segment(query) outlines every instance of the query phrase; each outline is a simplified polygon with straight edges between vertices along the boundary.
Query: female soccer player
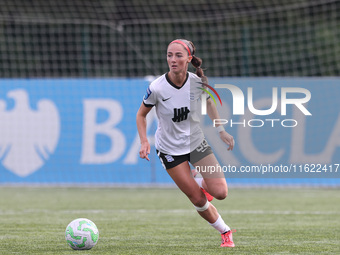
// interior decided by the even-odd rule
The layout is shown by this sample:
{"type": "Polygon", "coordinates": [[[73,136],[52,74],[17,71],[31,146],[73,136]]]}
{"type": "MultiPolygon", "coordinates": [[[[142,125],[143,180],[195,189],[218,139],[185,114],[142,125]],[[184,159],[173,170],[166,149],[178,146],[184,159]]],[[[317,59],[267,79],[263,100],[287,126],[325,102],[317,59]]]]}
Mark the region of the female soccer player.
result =
{"type": "MultiPolygon", "coordinates": [[[[199,119],[197,115],[198,102],[202,93],[203,84],[208,82],[201,68],[202,60],[195,56],[195,47],[193,43],[184,39],[176,39],[169,44],[167,50],[167,59],[169,71],[158,78],[150,84],[137,113],[136,120],[141,143],[140,157],[149,160],[150,147],[146,132],[146,116],[155,105],[158,119],[158,126],[155,136],[155,144],[156,150],[162,164],[181,191],[187,196],[201,216],[213,227],[220,232],[222,239],[221,247],[235,247],[232,237],[232,231],[225,223],[215,208],[209,201],[214,197],[221,200],[226,198],[228,191],[227,184],[223,172],[207,173],[201,173],[202,177],[198,178],[192,178],[197,174],[196,170],[191,173],[189,162],[198,170],[208,166],[220,166],[205,138],[199,124],[199,119]],[[196,69],[196,74],[187,71],[190,61],[196,69]]],[[[228,146],[228,150],[232,150],[234,146],[234,138],[224,130],[223,126],[217,126],[220,137],[228,146]]],[[[220,118],[215,105],[209,97],[207,101],[207,113],[212,120],[220,118]]]]}

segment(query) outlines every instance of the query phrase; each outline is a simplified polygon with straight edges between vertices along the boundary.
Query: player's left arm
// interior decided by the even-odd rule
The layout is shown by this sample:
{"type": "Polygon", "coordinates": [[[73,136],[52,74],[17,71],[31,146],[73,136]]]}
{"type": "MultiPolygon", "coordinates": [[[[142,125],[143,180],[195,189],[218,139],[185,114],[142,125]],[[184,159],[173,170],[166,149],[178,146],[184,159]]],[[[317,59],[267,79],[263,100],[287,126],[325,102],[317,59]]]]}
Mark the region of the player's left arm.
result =
{"type": "MultiPolygon", "coordinates": [[[[219,113],[218,112],[216,106],[211,98],[208,98],[207,101],[207,111],[208,115],[212,121],[215,119],[220,119],[219,113]]],[[[226,143],[229,147],[228,146],[228,150],[232,150],[234,146],[235,142],[232,135],[231,135],[223,129],[219,133],[221,140],[226,143]]],[[[220,124],[216,124],[216,129],[219,125],[220,127],[220,124]]]]}

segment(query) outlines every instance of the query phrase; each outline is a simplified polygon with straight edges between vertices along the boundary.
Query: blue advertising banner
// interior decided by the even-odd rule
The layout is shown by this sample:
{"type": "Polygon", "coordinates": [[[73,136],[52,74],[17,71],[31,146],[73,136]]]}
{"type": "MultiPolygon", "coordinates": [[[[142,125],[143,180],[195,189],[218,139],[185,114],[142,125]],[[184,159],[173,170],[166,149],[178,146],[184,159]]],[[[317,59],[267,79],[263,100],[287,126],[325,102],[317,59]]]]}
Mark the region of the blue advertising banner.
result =
{"type": "Polygon", "coordinates": [[[143,79],[39,79],[11,80],[1,80],[0,93],[0,157],[1,161],[0,172],[0,183],[145,183],[170,181],[165,171],[155,171],[155,167],[162,169],[156,157],[151,163],[139,159],[139,141],[135,121],[136,114],[149,83],[143,79]]]}
{"type": "MultiPolygon", "coordinates": [[[[135,121],[136,114],[149,83],[146,79],[133,79],[116,78],[112,79],[2,79],[0,89],[0,184],[26,183],[31,184],[156,184],[173,183],[161,165],[153,147],[150,156],[150,162],[139,158],[139,139],[135,121]]],[[[226,145],[221,142],[212,122],[206,115],[202,114],[201,119],[202,127],[208,141],[212,146],[229,182],[245,184],[297,184],[340,185],[340,107],[339,98],[340,94],[339,79],[335,78],[210,78],[209,83],[221,98],[221,104],[213,92],[221,119],[215,121],[224,124],[226,130],[234,136],[236,145],[232,152],[226,152],[226,145]]],[[[157,125],[157,120],[154,110],[148,116],[148,133],[150,144],[154,145],[154,135],[157,125]]]]}
{"type": "Polygon", "coordinates": [[[224,124],[225,129],[234,136],[236,145],[232,153],[225,153],[225,146],[214,133],[211,121],[206,116],[202,120],[205,135],[213,146],[226,175],[230,178],[242,178],[240,182],[244,182],[244,178],[255,178],[256,180],[248,179],[249,183],[257,182],[262,183],[298,183],[339,185],[340,169],[340,103],[338,99],[340,95],[339,78],[215,78],[208,81],[215,89],[218,94],[212,94],[216,99],[219,94],[223,104],[216,103],[221,119],[215,122],[224,124]],[[265,178],[261,182],[256,178],[265,178]]]}

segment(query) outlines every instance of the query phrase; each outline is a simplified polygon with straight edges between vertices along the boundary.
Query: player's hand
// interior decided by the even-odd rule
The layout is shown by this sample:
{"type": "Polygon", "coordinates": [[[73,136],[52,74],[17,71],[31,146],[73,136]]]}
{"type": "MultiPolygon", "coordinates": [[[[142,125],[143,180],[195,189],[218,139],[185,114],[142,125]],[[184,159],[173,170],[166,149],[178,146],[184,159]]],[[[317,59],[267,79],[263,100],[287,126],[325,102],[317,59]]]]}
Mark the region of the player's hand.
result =
{"type": "Polygon", "coordinates": [[[140,153],[139,151],[140,157],[141,158],[143,159],[144,158],[148,160],[148,161],[150,160],[148,156],[150,153],[150,145],[148,141],[144,142],[141,144],[140,153]]]}
{"type": "Polygon", "coordinates": [[[228,151],[233,149],[235,142],[232,135],[231,135],[225,131],[223,131],[219,133],[220,135],[221,140],[226,143],[229,147],[228,146],[228,151]]]}

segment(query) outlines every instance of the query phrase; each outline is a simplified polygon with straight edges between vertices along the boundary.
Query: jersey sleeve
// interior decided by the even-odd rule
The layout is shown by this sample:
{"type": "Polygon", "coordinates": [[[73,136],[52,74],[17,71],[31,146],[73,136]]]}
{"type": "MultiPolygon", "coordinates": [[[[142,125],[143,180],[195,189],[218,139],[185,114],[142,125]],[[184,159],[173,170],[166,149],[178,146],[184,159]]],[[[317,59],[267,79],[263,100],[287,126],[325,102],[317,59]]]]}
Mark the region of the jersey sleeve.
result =
{"type": "Polygon", "coordinates": [[[152,84],[150,84],[146,91],[146,93],[143,98],[143,102],[146,107],[152,107],[156,105],[157,99],[156,94],[153,88],[152,84]]]}

